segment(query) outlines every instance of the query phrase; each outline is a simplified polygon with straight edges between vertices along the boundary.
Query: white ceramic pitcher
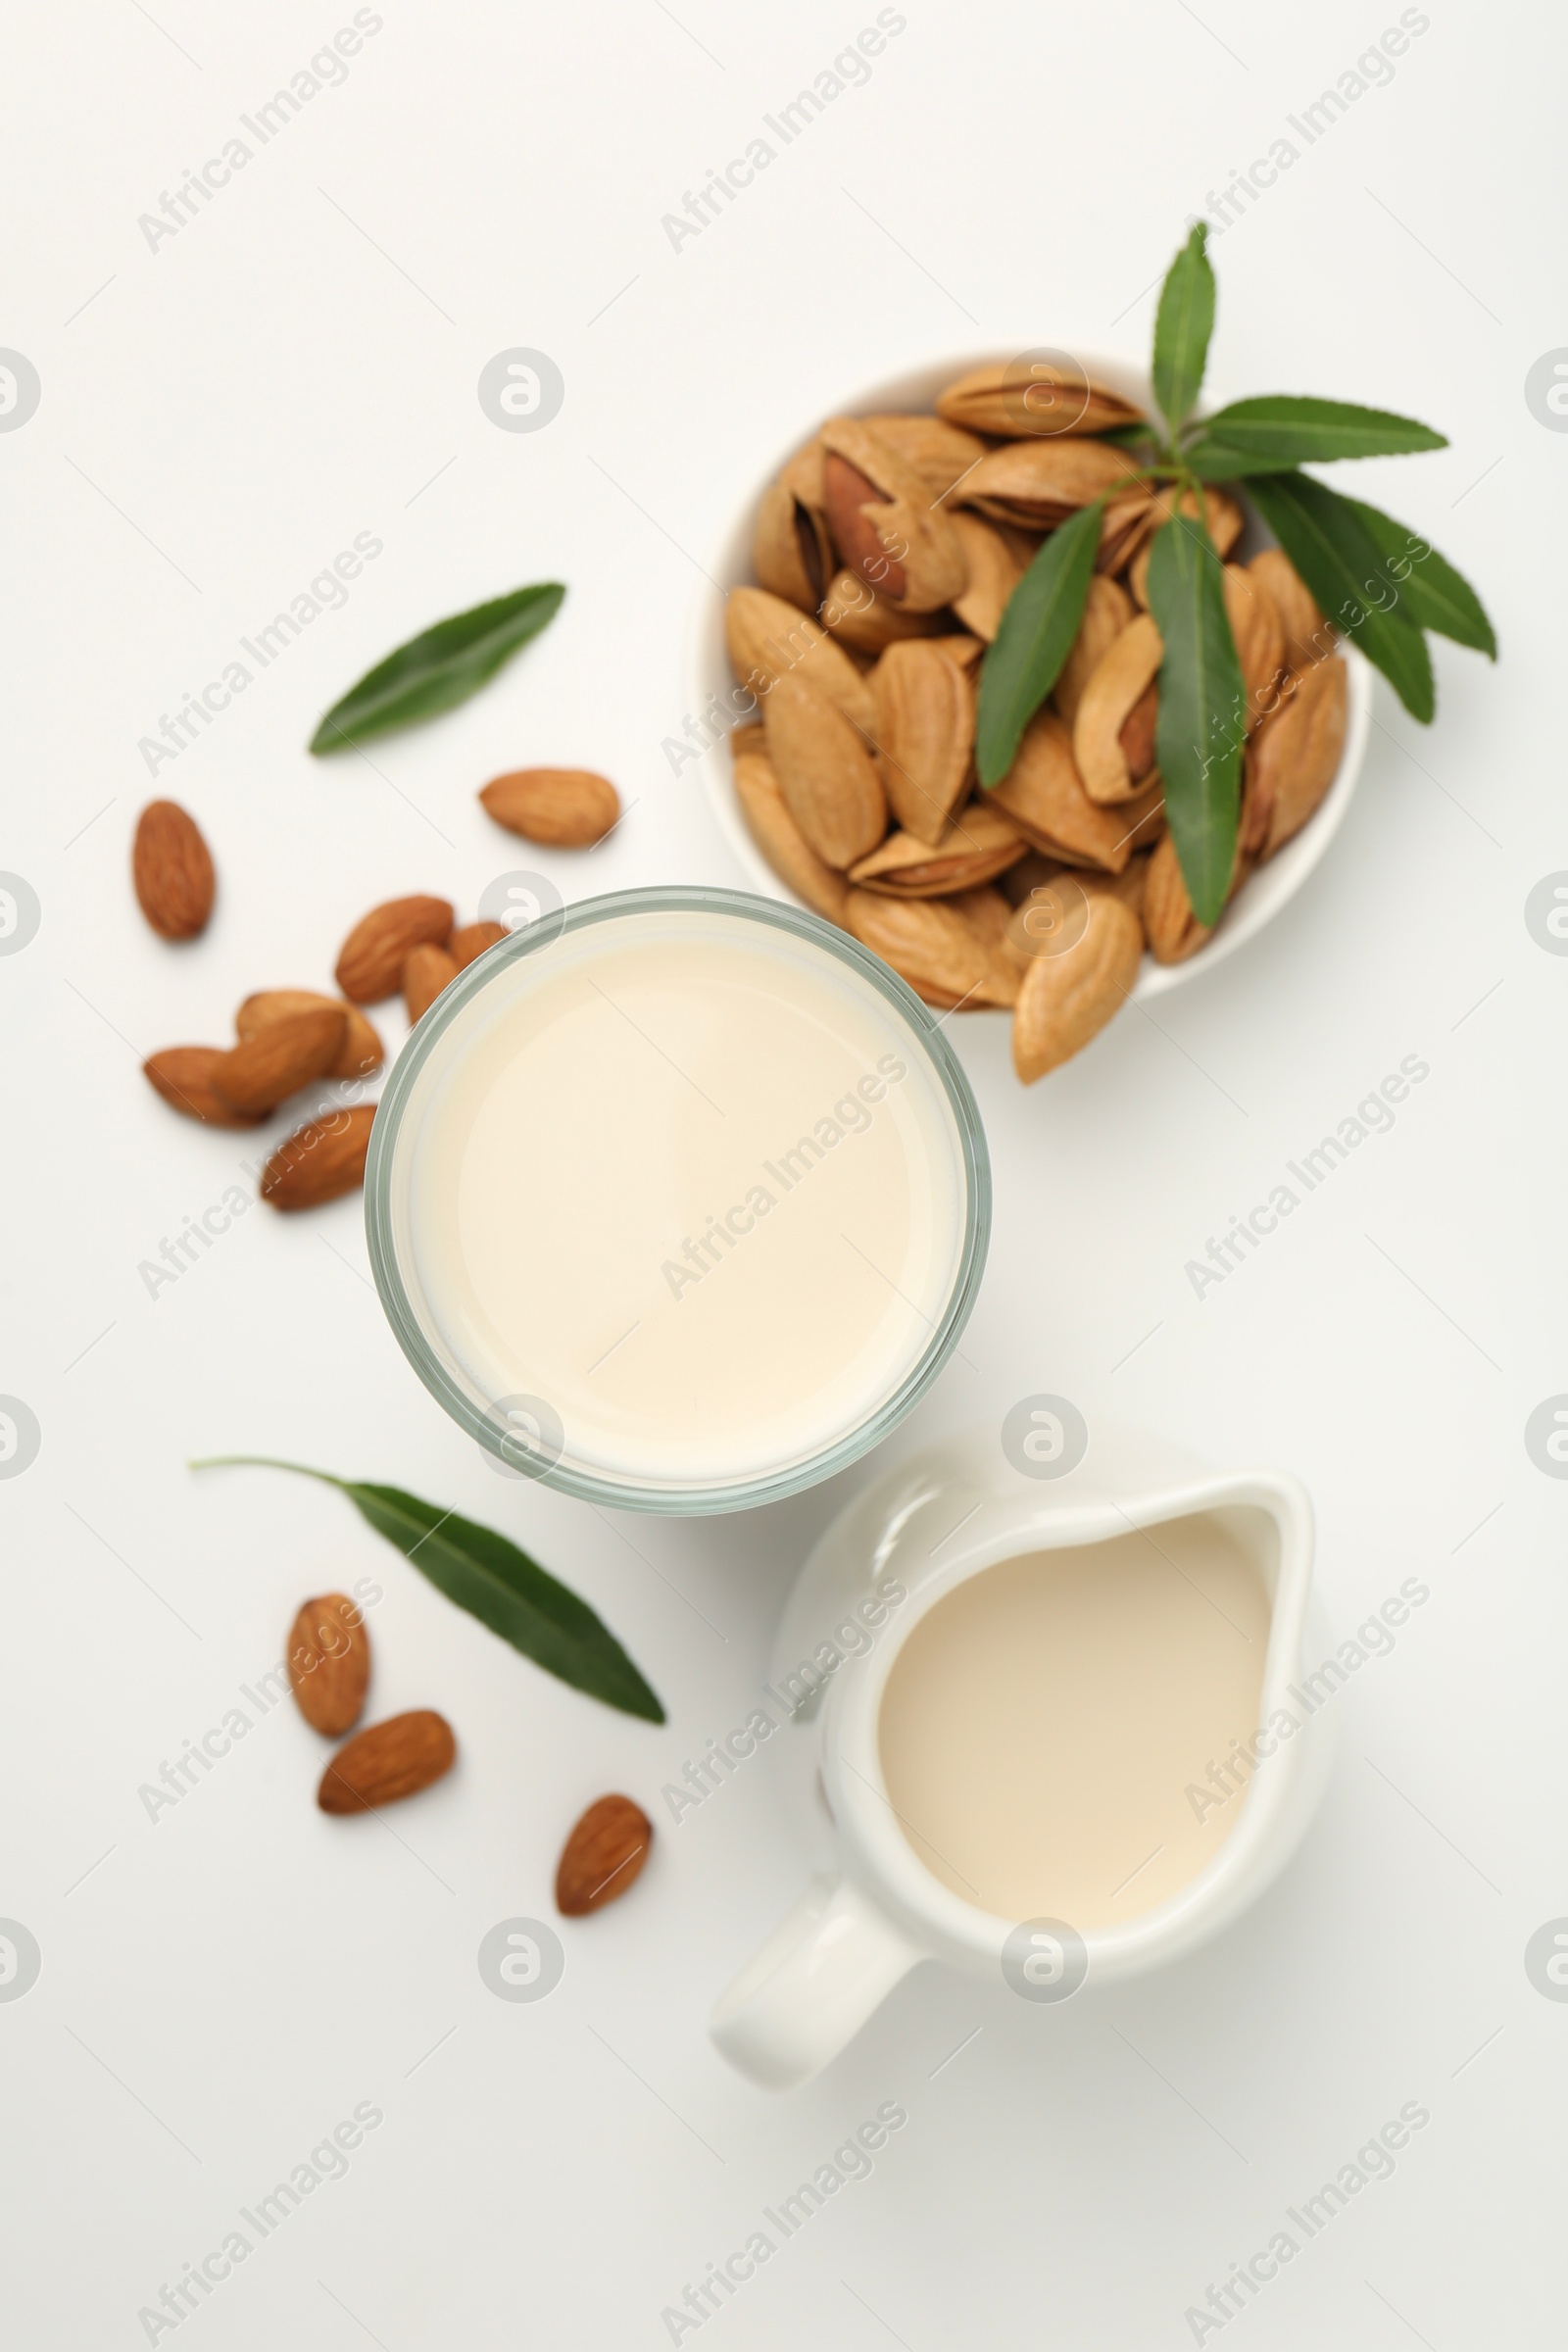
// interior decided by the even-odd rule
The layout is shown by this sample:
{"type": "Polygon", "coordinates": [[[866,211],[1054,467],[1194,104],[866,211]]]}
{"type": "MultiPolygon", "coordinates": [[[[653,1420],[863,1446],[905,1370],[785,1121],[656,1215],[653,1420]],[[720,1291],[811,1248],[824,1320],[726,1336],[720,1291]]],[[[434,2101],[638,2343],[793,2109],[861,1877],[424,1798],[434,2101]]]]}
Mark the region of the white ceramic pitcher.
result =
{"type": "Polygon", "coordinates": [[[805,2082],[837,2055],[909,1968],[932,1957],[1048,1999],[1066,1984],[1106,1984],[1177,1960],[1233,1921],[1279,1872],[1310,1821],[1331,1764],[1333,1713],[1309,1712],[1289,1689],[1332,1644],[1310,1592],[1313,1525],[1308,1497],[1294,1478],[1268,1471],[1217,1473],[1145,1433],[1097,1427],[1083,1461],[1062,1476],[1048,1457],[1025,1472],[1013,1467],[993,1429],[962,1434],[906,1459],[854,1501],[817,1544],[787,1605],[772,1658],[774,1686],[802,1690],[799,1667],[862,1601],[877,1618],[876,1588],[891,1579],[906,1597],[881,1612],[865,1654],[846,1659],[792,1718],[783,1735],[798,1820],[818,1870],[798,1904],[722,1995],[709,2023],[717,2047],[742,2072],[769,2087],[805,2082]],[[966,1902],[927,1870],[895,1818],[882,1776],[877,1734],[881,1696],[898,1650],[927,1610],[968,1577],[1027,1551],[1092,1544],[1200,1512],[1215,1515],[1253,1561],[1271,1604],[1258,1723],[1282,1708],[1299,1723],[1248,1781],[1237,1823],[1211,1861],[1171,1898],[1136,1918],[1072,1938],[1073,1949],[966,1902]]]}

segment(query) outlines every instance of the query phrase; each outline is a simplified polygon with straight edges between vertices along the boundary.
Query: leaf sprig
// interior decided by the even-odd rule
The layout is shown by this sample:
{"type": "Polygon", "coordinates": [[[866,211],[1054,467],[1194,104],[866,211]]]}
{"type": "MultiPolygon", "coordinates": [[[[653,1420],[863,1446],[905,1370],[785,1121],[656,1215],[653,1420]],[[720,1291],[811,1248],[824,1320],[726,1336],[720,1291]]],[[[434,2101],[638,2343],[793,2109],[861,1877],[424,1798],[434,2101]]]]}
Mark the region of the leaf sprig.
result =
{"type": "MultiPolygon", "coordinates": [[[[1241,484],[1324,613],[1384,673],[1410,713],[1425,724],[1434,716],[1435,693],[1427,631],[1496,658],[1495,634],[1475,591],[1420,533],[1300,470],[1301,466],[1446,447],[1443,434],[1397,414],[1314,397],[1271,395],[1242,400],[1195,421],[1215,316],[1216,282],[1201,221],[1179,250],[1164,280],[1156,314],[1151,377],[1164,432],[1151,421],[1103,435],[1133,455],[1140,480],[1168,493],[1170,514],[1151,542],[1147,593],[1163,641],[1156,749],[1169,827],[1194,911],[1205,926],[1216,922],[1229,893],[1236,853],[1246,723],[1245,686],[1224,601],[1222,564],[1207,528],[1206,485],[1241,484]]],[[[1024,730],[1055,684],[1081,623],[1099,540],[1101,505],[1097,502],[1049,535],[1010,598],[981,672],[976,758],[982,786],[993,787],[1008,773],[1024,730]]]]}

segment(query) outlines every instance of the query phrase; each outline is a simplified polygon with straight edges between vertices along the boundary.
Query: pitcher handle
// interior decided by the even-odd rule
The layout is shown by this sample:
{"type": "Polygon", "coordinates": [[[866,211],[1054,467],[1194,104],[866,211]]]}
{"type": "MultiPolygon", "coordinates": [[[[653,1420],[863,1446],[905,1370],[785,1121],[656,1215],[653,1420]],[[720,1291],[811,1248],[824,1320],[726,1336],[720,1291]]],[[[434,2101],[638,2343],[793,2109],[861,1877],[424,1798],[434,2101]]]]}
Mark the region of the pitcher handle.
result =
{"type": "Polygon", "coordinates": [[[720,1996],[710,2018],[710,2034],[722,2054],[741,2072],[767,2088],[790,2088],[812,2077],[844,2048],[901,1979],[924,1957],[852,1881],[818,1876],[769,1938],[720,1996]]]}

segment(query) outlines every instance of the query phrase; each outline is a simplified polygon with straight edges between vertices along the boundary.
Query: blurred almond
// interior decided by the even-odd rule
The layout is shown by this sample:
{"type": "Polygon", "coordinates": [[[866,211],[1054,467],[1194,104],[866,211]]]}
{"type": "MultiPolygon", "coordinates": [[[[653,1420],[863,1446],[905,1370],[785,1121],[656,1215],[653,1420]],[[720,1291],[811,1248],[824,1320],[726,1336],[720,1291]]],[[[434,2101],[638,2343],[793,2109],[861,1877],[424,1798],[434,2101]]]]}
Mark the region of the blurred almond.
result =
{"type": "Polygon", "coordinates": [[[935,403],[939,416],[970,431],[1007,437],[1096,434],[1142,420],[1142,412],[1107,387],[1095,383],[1062,355],[1026,354],[1006,363],[993,363],[964,374],[939,394],[935,403]]]}
{"type": "Polygon", "coordinates": [[[324,1203],[362,1186],[374,1112],[373,1104],[342,1109],[299,1128],[270,1156],[263,1169],[259,1188],[260,1196],[280,1211],[296,1211],[324,1203]]]}
{"type": "Polygon", "coordinates": [[[929,1003],[946,1009],[979,995],[986,1002],[1000,1001],[991,952],[967,922],[939,901],[925,900],[905,902],[852,888],[846,904],[846,926],[929,1003]]]}
{"type": "Polygon", "coordinates": [[[806,840],[785,803],[771,764],[764,755],[749,752],[734,760],[733,775],[735,791],[751,834],[771,867],[809,907],[829,921],[841,924],[848,891],[843,875],[825,863],[806,840]]]}
{"type": "Polygon", "coordinates": [[[459,966],[448,950],[426,944],[414,948],[405,959],[402,975],[402,989],[411,1027],[416,1025],[457,974],[459,966]]]}
{"type": "Polygon", "coordinates": [[[732,591],[725,608],[725,637],[732,667],[743,688],[763,701],[778,678],[787,675],[797,676],[826,696],[868,739],[874,731],[875,715],[871,694],[846,652],[812,619],[782,599],[758,588],[741,587],[732,591]]]}
{"type": "Polygon", "coordinates": [[[935,642],[908,642],[888,647],[870,675],[877,715],[878,764],[887,800],[898,822],[919,840],[934,844],[943,839],[952,812],[963,796],[971,771],[976,714],[975,691],[965,671],[935,642]]]}
{"type": "Polygon", "coordinates": [[[1285,661],[1291,669],[1304,669],[1323,658],[1335,648],[1336,632],[1325,619],[1313,597],[1282,550],[1270,547],[1254,557],[1246,568],[1267,591],[1280,617],[1285,636],[1285,661]]]}
{"type": "Polygon", "coordinates": [[[252,1038],[261,1029],[283,1018],[310,1010],[336,1009],[346,1015],[344,1041],[336,1060],[325,1075],[335,1078],[348,1078],[368,1074],[380,1065],[385,1055],[380,1037],[364,1013],[354,1006],[317,992],[283,989],[254,993],[241,1004],[235,1017],[236,1036],[242,1041],[252,1038]]]}
{"type": "Polygon", "coordinates": [[[779,678],[767,695],[764,710],[768,756],[783,799],[808,846],[830,866],[844,870],[879,843],[887,826],[887,808],[877,769],[858,731],[827,698],[794,671],[779,678]]]}
{"type": "Polygon", "coordinates": [[[952,518],[968,565],[968,582],[961,595],[954,600],[954,611],[969,630],[988,643],[995,639],[1004,609],[1026,566],[1018,561],[1002,531],[975,514],[959,509],[952,518]]]}
{"type": "MultiPolygon", "coordinates": [[[[1149,863],[1142,917],[1150,951],[1159,962],[1169,964],[1183,961],[1199,951],[1212,935],[1212,928],[1200,924],[1195,916],[1172,838],[1168,834],[1156,846],[1149,863]]],[[[1250,873],[1254,861],[1239,841],[1227,898],[1227,905],[1250,873]]]]}
{"type": "Polygon", "coordinates": [[[820,618],[837,642],[863,654],[876,655],[897,641],[930,636],[944,625],[940,614],[908,612],[879,596],[858,574],[846,568],[835,573],[822,603],[820,618]]]}
{"type": "Polygon", "coordinates": [[[614,786],[606,778],[592,771],[544,767],[514,771],[496,777],[477,794],[489,816],[509,830],[539,844],[557,847],[588,847],[602,840],[620,819],[620,802],[614,786]]]}
{"type": "Polygon", "coordinates": [[[165,1102],[183,1114],[212,1125],[243,1129],[258,1124],[265,1112],[240,1110],[219,1092],[214,1083],[214,1070],[227,1059],[225,1049],[201,1046],[189,1046],[161,1050],[143,1063],[144,1075],[165,1102]]]}
{"type": "Polygon", "coordinates": [[[449,1771],[456,1758],[455,1739],[445,1719],[433,1710],[416,1710],[394,1717],[359,1733],[327,1765],[318,1786],[318,1804],[322,1811],[339,1816],[368,1810],[417,1794],[449,1771]]]}
{"type": "MultiPolygon", "coordinates": [[[[1180,512],[1194,519],[1205,512],[1209,538],[1220,558],[1226,558],[1241,534],[1244,518],[1240,505],[1229,493],[1208,485],[1201,503],[1192,490],[1183,494],[1180,512]]],[[[1153,532],[1177,511],[1173,492],[1165,490],[1152,496],[1149,527],[1127,576],[1133,595],[1141,608],[1148,609],[1147,574],[1153,532]]]]}
{"type": "Polygon", "coordinates": [[[461,970],[510,935],[506,926],[494,921],[478,921],[454,930],[447,946],[447,951],[457,968],[461,970]]]}
{"type": "Polygon", "coordinates": [[[1160,632],[1152,615],[1146,612],[1113,637],[1081,692],[1071,733],[1074,760],[1088,795],[1102,806],[1130,800],[1140,790],[1153,760],[1153,704],[1145,700],[1154,685],[1164,652],[1160,632]],[[1139,717],[1131,741],[1122,740],[1135,712],[1139,717]]]}
{"type": "Polygon", "coordinates": [[[1081,936],[1064,954],[1034,956],[1022,977],[1013,1018],[1012,1047],[1015,1071],[1026,1085],[1069,1059],[1101,1030],[1126,1001],[1134,985],[1145,942],[1137,914],[1107,891],[1087,896],[1085,924],[1081,936]]]}
{"type": "Polygon", "coordinates": [[[988,445],[975,434],[938,416],[911,414],[878,414],[861,419],[866,428],[899,456],[919,478],[932,503],[943,501],[986,451],[988,445]]]}
{"type": "Polygon", "coordinates": [[[385,903],[371,909],[350,933],[339,954],[334,977],[344,997],[359,1004],[379,1002],[397,993],[404,961],[413,948],[421,944],[445,945],[453,927],[453,909],[449,902],[435,897],[414,896],[385,903]]]}
{"type": "Polygon", "coordinates": [[[137,822],[132,851],[132,877],[136,897],[147,921],[160,936],[172,941],[185,941],[200,935],[211,916],[217,882],[212,858],[195,820],[176,803],[158,799],[143,809],[137,822]]]}
{"type": "Polygon", "coordinates": [[[760,502],[753,545],[753,565],[761,588],[813,614],[820,604],[833,569],[833,554],[823,514],[801,499],[786,476],[769,485],[760,502]]]}
{"type": "Polygon", "coordinates": [[[861,419],[840,416],[830,420],[821,430],[828,527],[844,563],[889,601],[912,612],[931,612],[948,605],[963,590],[967,574],[965,559],[948,514],[934,505],[919,472],[861,419]]]}
{"type": "Polygon", "coordinates": [[[959,493],[962,503],[995,519],[1037,528],[1051,528],[1124,482],[1137,482],[1136,470],[1130,459],[1118,449],[1101,442],[1066,437],[1014,442],[989,453],[967,476],[959,493]]]}
{"type": "Polygon", "coordinates": [[[1229,563],[1222,567],[1226,609],[1248,697],[1248,728],[1252,730],[1277,701],[1274,690],[1285,668],[1286,652],[1284,624],[1266,585],[1249,569],[1229,563]]]}
{"type": "Polygon", "coordinates": [[[1348,710],[1348,675],[1344,660],[1336,654],[1290,677],[1279,709],[1260,725],[1248,751],[1242,823],[1242,844],[1250,855],[1265,859],[1276,854],[1313,814],[1334,781],[1344,750],[1348,710]]]}
{"type": "Polygon", "coordinates": [[[635,1882],[646,1863],[653,1839],[653,1827],[644,1811],[625,1795],[610,1794],[593,1803],[573,1826],[558,1866],[555,1893],[558,1910],[565,1917],[583,1917],[621,1897],[635,1882]]]}
{"type": "Polygon", "coordinates": [[[1002,810],[988,804],[969,804],[959,810],[941,842],[935,846],[906,832],[896,832],[849,871],[851,884],[898,898],[933,898],[978,889],[1027,855],[1027,845],[1002,810]]]}
{"type": "Polygon", "coordinates": [[[272,1108],[313,1080],[326,1076],[341,1055],[347,1032],[347,1009],[329,1002],[266,1022],[222,1056],[212,1072],[212,1083],[219,1094],[240,1111],[259,1112],[272,1108]]]}
{"type": "Polygon", "coordinates": [[[1098,866],[1116,874],[1123,870],[1132,853],[1127,837],[1127,820],[1120,809],[1101,807],[1089,797],[1074,760],[1071,740],[1059,718],[1048,709],[1041,710],[1026,728],[1011,769],[990,796],[1035,848],[1067,863],[1098,866]]]}
{"type": "Polygon", "coordinates": [[[306,1600],[298,1611],[288,1638],[286,1665],[293,1695],[308,1724],[324,1735],[338,1737],[352,1729],[364,1708],[370,1667],[369,1639],[359,1604],[339,1592],[306,1600]]]}

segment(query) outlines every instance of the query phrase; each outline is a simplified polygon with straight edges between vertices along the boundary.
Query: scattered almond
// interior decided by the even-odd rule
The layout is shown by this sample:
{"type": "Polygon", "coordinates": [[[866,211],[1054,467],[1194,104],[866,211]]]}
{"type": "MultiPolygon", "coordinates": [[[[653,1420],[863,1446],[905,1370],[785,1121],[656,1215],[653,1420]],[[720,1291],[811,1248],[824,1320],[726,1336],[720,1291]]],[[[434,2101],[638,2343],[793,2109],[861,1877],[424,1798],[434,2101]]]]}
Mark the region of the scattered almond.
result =
{"type": "Polygon", "coordinates": [[[318,1786],[318,1802],[321,1810],[335,1816],[369,1810],[421,1792],[449,1771],[456,1758],[455,1739],[444,1717],[432,1710],[415,1710],[396,1716],[358,1734],[327,1765],[318,1786]]]}
{"type": "Polygon", "coordinates": [[[301,1605],[290,1632],[285,1659],[291,1687],[302,1715],[315,1730],[335,1738],[352,1729],[363,1710],[370,1668],[369,1639],[359,1604],[338,1592],[310,1599],[301,1605]]]}
{"type": "Polygon", "coordinates": [[[608,1794],[586,1809],[569,1835],[558,1868],[555,1900],[564,1917],[581,1917],[622,1896],[640,1874],[651,1846],[654,1829],[648,1817],[632,1799],[620,1794],[608,1794]]]}
{"type": "Polygon", "coordinates": [[[146,1077],[163,1100],[183,1114],[217,1126],[242,1129],[257,1124],[264,1113],[240,1111],[220,1093],[214,1083],[214,1069],[227,1059],[224,1049],[201,1046],[189,1046],[162,1050],[150,1056],[143,1066],[146,1077]]]}
{"type": "Polygon", "coordinates": [[[447,901],[435,897],[413,896],[381,904],[367,914],[348,936],[338,957],[335,976],[342,994],[357,1005],[383,1001],[398,991],[405,959],[414,947],[423,944],[445,945],[452,931],[454,910],[447,901]]]}
{"type": "Polygon", "coordinates": [[[512,832],[544,845],[560,847],[586,847],[601,841],[620,819],[620,800],[615,788],[608,779],[591,771],[540,767],[510,772],[497,777],[481,789],[478,796],[489,816],[512,832]]]}
{"type": "Polygon", "coordinates": [[[491,921],[476,921],[454,930],[448,944],[448,952],[459,970],[464,969],[480,956],[509,936],[507,926],[491,921]]]}
{"type": "Polygon", "coordinates": [[[273,1152],[263,1168],[260,1195],[278,1210],[293,1211],[322,1204],[362,1185],[375,1106],[366,1105],[345,1109],[302,1126],[273,1152]]]}
{"type": "Polygon", "coordinates": [[[341,1054],[347,1028],[347,1009],[329,1003],[266,1023],[223,1055],[212,1072],[212,1083],[219,1094],[240,1111],[259,1112],[270,1109],[313,1080],[326,1075],[341,1054]]]}
{"type": "Polygon", "coordinates": [[[132,852],[132,876],[136,897],[147,921],[160,936],[172,941],[185,941],[200,935],[211,916],[217,883],[211,855],[196,822],[177,803],[158,799],[143,809],[137,823],[132,852]]]}
{"type": "Polygon", "coordinates": [[[424,943],[411,951],[403,963],[402,988],[411,1027],[418,1022],[457,973],[459,966],[448,950],[424,943]]]}
{"type": "Polygon", "coordinates": [[[347,1016],[343,1044],[337,1058],[325,1075],[342,1080],[368,1074],[380,1066],[385,1053],[379,1036],[362,1010],[318,992],[282,989],[254,993],[241,1004],[235,1017],[236,1036],[243,1042],[255,1036],[261,1029],[287,1016],[324,1007],[336,1009],[347,1016]]]}

